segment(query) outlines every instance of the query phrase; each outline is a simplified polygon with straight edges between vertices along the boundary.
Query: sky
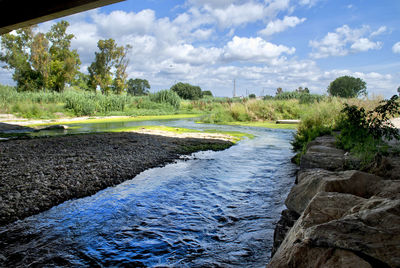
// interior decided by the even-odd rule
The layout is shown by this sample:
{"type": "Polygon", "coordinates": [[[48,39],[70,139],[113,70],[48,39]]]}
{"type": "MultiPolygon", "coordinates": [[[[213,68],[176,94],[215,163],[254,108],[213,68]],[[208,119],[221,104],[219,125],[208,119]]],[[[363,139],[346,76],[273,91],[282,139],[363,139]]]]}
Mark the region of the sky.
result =
{"type": "MultiPolygon", "coordinates": [[[[169,88],[178,81],[198,85],[204,90],[211,90],[215,96],[232,96],[234,80],[236,81],[236,95],[243,96],[252,93],[258,95],[274,95],[279,86],[285,91],[292,91],[300,86],[309,88],[312,93],[325,94],[330,82],[343,75],[358,77],[366,81],[369,97],[380,96],[389,97],[396,93],[400,83],[400,0],[296,0],[178,0],[174,1],[158,0],[128,0],[123,2],[62,18],[70,23],[69,32],[75,34],[71,47],[78,50],[82,62],[81,71],[87,74],[87,68],[94,59],[98,40],[112,38],[120,45],[132,45],[129,55],[128,78],[148,79],[152,92],[169,88]]],[[[12,85],[11,72],[0,69],[0,83],[12,85]]],[[[55,21],[39,24],[38,31],[47,32],[55,21]]]]}

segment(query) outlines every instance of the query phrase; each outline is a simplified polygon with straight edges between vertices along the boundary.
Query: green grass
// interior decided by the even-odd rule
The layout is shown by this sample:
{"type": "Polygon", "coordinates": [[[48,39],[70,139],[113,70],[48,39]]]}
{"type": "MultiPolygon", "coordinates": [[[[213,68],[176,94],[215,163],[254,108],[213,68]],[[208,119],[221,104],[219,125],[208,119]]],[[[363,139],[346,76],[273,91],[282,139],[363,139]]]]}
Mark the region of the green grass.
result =
{"type": "Polygon", "coordinates": [[[146,121],[150,121],[173,120],[177,119],[196,118],[202,115],[200,114],[172,114],[170,115],[155,115],[147,116],[125,117],[117,117],[109,118],[111,117],[99,118],[90,118],[81,120],[67,121],[69,120],[63,121],[58,121],[46,123],[31,124],[29,127],[44,126],[48,125],[71,124],[75,124],[96,123],[119,122],[125,122],[146,121]]]}
{"type": "Polygon", "coordinates": [[[241,140],[246,137],[251,139],[254,138],[254,135],[247,133],[240,132],[236,131],[222,131],[214,129],[207,129],[203,131],[193,129],[164,126],[135,126],[133,127],[132,127],[116,129],[111,130],[110,132],[122,132],[137,131],[142,129],[149,130],[155,130],[171,132],[179,134],[188,133],[215,133],[220,134],[227,135],[232,137],[231,142],[235,143],[241,140]]]}
{"type": "MultiPolygon", "coordinates": [[[[269,121],[262,122],[258,121],[252,122],[249,121],[245,122],[228,122],[218,123],[218,125],[227,125],[242,126],[259,127],[277,129],[297,129],[298,125],[299,124],[277,124],[274,122],[267,122],[269,121]]],[[[201,122],[195,122],[198,123],[203,123],[201,122]]]]}

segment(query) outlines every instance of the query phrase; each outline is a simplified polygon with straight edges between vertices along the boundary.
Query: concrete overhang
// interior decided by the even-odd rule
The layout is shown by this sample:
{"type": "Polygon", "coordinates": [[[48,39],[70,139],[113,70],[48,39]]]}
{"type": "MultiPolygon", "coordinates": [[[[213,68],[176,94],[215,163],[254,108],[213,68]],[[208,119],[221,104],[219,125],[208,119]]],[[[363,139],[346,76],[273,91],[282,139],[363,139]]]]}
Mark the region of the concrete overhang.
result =
{"type": "Polygon", "coordinates": [[[126,0],[27,0],[0,0],[0,9],[2,14],[0,17],[0,35],[24,27],[55,19],[96,8],[107,5],[123,1],[126,0]]]}

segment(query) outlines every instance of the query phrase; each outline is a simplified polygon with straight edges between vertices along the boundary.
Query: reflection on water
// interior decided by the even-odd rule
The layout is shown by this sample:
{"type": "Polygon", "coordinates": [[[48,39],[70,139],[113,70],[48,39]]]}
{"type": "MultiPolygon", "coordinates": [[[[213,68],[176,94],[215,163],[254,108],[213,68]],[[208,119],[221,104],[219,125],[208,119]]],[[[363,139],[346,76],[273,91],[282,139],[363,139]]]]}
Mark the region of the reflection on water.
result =
{"type": "Polygon", "coordinates": [[[196,125],[188,121],[170,121],[168,125],[203,128],[221,128],[225,130],[237,130],[258,135],[254,140],[245,140],[227,150],[219,152],[201,152],[194,155],[192,159],[145,171],[133,179],[115,187],[106,189],[90,197],[69,201],[40,214],[9,225],[0,229],[0,266],[42,266],[113,266],[232,267],[263,267],[268,261],[272,244],[273,229],[283,207],[283,202],[293,181],[294,166],[290,162],[291,153],[290,148],[291,131],[235,127],[196,125]]]}

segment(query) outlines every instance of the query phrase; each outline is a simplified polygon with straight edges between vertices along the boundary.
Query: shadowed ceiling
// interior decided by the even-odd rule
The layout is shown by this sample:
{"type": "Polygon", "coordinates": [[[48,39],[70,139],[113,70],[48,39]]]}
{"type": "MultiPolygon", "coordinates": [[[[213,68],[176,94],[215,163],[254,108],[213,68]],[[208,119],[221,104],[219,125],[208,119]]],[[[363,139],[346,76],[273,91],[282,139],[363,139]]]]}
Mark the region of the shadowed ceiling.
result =
{"type": "Polygon", "coordinates": [[[1,13],[0,20],[0,34],[4,34],[16,29],[32,25],[77,13],[88,10],[111,4],[118,2],[124,1],[126,0],[37,0],[33,1],[19,0],[0,0],[0,7],[1,13]]]}

